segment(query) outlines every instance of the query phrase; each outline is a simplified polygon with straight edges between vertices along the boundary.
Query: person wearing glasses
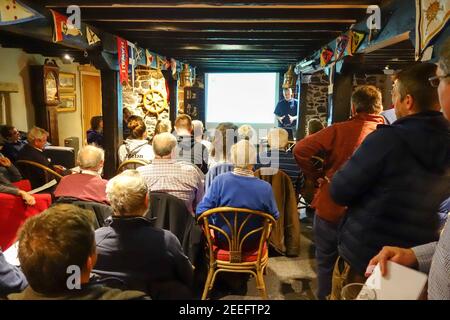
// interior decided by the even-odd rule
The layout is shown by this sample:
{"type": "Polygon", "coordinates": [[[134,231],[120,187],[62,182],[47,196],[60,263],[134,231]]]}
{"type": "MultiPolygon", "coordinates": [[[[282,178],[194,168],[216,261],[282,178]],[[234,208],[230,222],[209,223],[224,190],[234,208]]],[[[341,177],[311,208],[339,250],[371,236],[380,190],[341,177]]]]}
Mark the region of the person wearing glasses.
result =
{"type": "Polygon", "coordinates": [[[385,246],[413,247],[439,240],[440,218],[438,213],[440,205],[449,195],[450,178],[449,171],[450,148],[448,120],[441,114],[437,90],[430,85],[429,78],[436,74],[437,65],[429,63],[420,63],[402,71],[395,78],[392,97],[397,119],[392,125],[381,125],[368,136],[344,166],[333,177],[330,187],[330,195],[335,202],[348,208],[339,232],[338,258],[334,267],[332,290],[332,299],[339,299],[342,287],[351,282],[366,282],[365,274],[368,262],[385,246]]]}
{"type": "Polygon", "coordinates": [[[18,155],[20,151],[26,143],[25,141],[21,140],[21,135],[19,131],[16,127],[7,125],[2,127],[0,133],[5,140],[3,149],[3,153],[5,157],[9,158],[13,162],[17,161],[18,155]]]}
{"type": "MultiPolygon", "coordinates": [[[[450,224],[447,223],[442,232],[438,241],[429,243],[411,248],[386,246],[373,258],[370,260],[366,276],[370,275],[375,266],[380,262],[381,271],[382,275],[386,275],[387,271],[386,262],[389,260],[410,267],[419,269],[421,271],[429,274],[428,281],[428,300],[450,300],[450,249],[449,245],[450,241],[450,224]]],[[[437,88],[440,104],[446,118],[450,121],[450,40],[447,40],[442,47],[436,75],[429,79],[432,86],[437,88]]]]}

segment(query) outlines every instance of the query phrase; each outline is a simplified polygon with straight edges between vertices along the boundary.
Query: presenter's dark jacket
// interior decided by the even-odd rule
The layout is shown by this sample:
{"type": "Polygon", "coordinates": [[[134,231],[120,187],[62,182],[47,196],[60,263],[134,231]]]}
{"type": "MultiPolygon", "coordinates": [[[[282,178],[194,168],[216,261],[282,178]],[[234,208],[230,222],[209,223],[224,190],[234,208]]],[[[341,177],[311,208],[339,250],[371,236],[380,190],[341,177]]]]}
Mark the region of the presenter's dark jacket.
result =
{"type": "Polygon", "coordinates": [[[297,102],[294,98],[288,101],[284,99],[280,101],[279,101],[275,109],[274,114],[279,117],[284,116],[285,116],[281,124],[278,120],[278,125],[279,127],[288,128],[292,128],[296,126],[297,122],[295,119],[292,123],[289,122],[289,118],[288,115],[295,116],[297,116],[298,110],[297,106],[297,102]]]}

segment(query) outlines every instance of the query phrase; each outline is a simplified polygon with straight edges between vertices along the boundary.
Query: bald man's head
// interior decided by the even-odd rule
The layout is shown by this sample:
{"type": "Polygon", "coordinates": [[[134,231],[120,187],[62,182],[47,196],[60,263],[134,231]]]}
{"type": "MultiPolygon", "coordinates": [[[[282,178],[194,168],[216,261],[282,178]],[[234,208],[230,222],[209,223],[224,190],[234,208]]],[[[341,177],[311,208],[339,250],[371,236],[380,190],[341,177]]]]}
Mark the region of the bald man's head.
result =
{"type": "Polygon", "coordinates": [[[166,132],[156,135],[153,140],[153,149],[156,156],[161,157],[166,157],[169,155],[171,155],[177,144],[177,140],[176,139],[171,133],[166,132]]]}

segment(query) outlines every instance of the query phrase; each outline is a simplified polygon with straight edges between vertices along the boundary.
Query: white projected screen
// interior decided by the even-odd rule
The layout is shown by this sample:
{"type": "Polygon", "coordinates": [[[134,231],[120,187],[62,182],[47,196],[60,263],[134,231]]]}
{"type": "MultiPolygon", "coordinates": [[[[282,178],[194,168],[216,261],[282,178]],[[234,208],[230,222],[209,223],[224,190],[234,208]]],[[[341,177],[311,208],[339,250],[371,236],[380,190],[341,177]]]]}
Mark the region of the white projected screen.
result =
{"type": "Polygon", "coordinates": [[[278,85],[278,73],[206,73],[206,123],[212,123],[229,122],[255,124],[274,124],[274,116],[273,112],[277,103],[278,95],[277,91],[278,85]]]}

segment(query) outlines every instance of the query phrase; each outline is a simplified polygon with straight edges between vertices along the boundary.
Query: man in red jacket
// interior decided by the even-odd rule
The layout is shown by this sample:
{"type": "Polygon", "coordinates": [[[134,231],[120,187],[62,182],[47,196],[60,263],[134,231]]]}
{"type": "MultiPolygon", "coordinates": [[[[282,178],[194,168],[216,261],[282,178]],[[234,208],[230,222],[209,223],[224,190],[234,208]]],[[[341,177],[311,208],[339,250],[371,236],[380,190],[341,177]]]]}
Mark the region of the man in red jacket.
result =
{"type": "Polygon", "coordinates": [[[318,275],[318,291],[317,295],[319,299],[325,299],[330,293],[333,268],[338,255],[337,246],[337,229],[340,219],[344,214],[346,208],[336,204],[329,195],[329,183],[336,171],[340,169],[362,142],[368,134],[375,130],[378,124],[384,124],[384,119],[380,114],[383,109],[381,92],[374,86],[365,85],[357,88],[351,97],[351,106],[352,116],[350,120],[335,124],[305,138],[297,143],[293,151],[296,161],[305,174],[307,178],[320,183],[311,206],[316,210],[313,229],[315,238],[316,255],[318,275]],[[313,165],[312,157],[319,155],[324,158],[323,169],[319,169],[313,165]]]}

